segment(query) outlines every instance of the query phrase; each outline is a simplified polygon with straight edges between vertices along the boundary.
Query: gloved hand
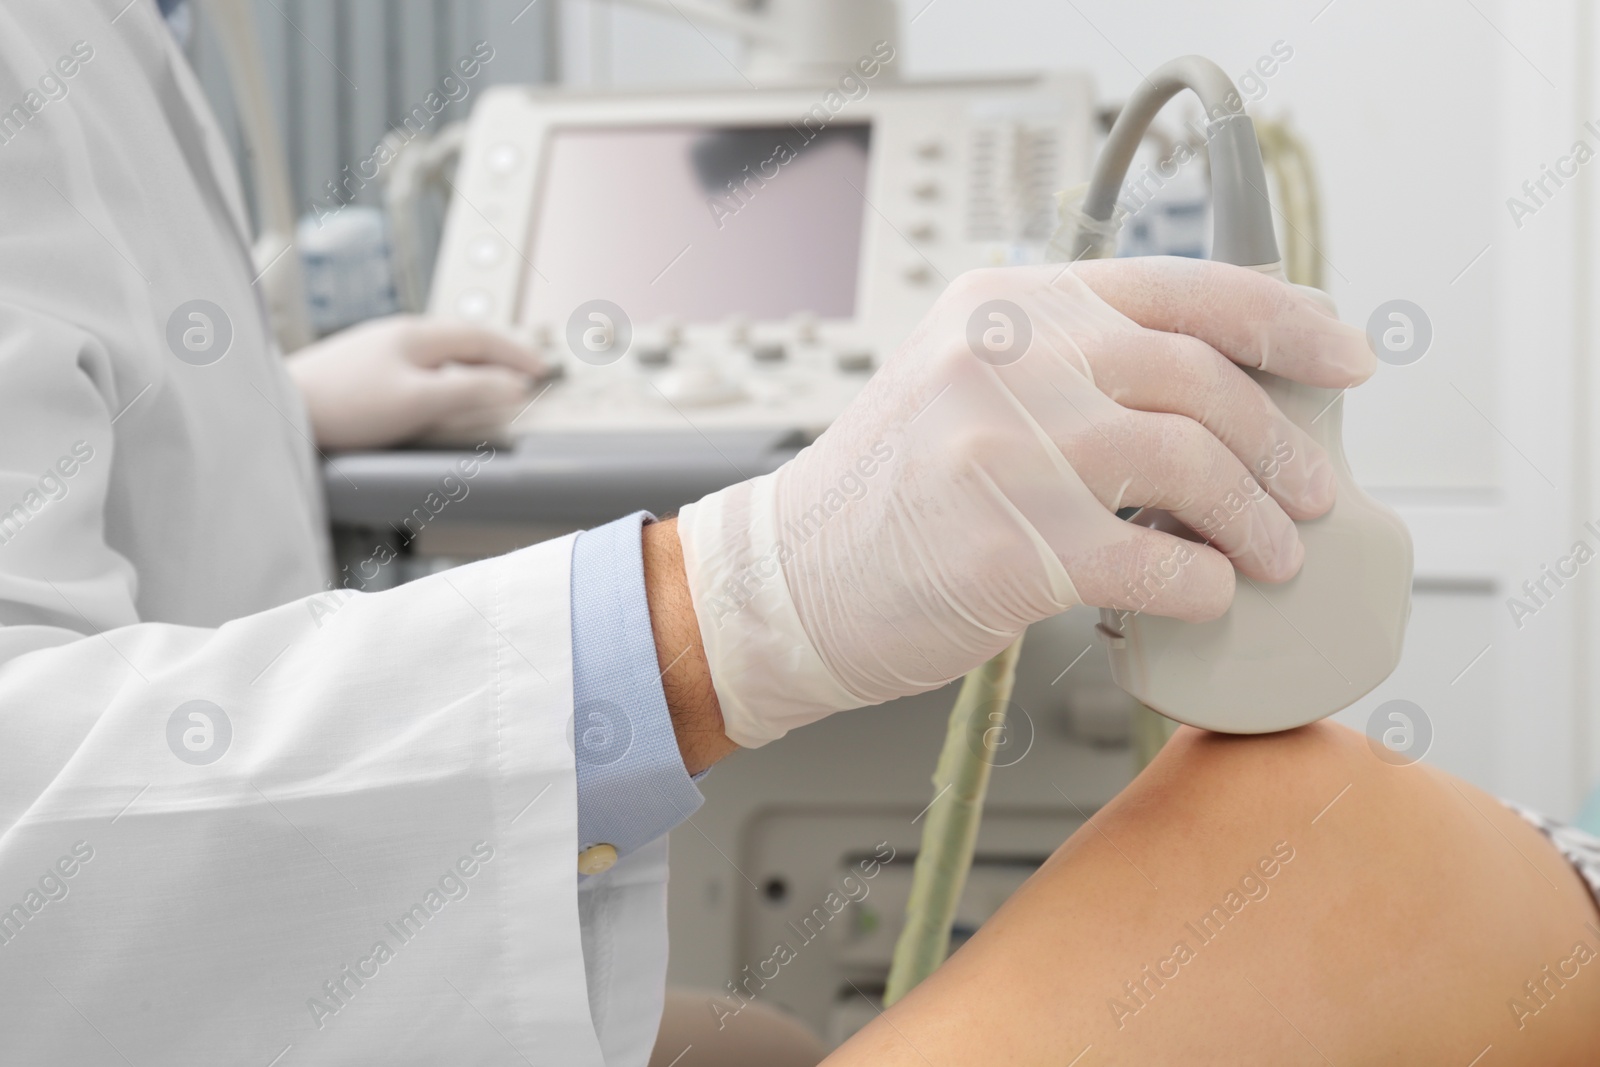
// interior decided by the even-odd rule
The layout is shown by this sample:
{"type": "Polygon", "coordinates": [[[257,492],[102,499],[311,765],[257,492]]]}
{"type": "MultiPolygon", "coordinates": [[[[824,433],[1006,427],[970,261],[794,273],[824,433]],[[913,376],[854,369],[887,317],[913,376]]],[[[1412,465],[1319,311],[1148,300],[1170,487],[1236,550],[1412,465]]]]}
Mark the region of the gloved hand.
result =
{"type": "Polygon", "coordinates": [[[934,689],[987,660],[1032,623],[1079,604],[1144,611],[1196,621],[1218,617],[1232,603],[1235,567],[1252,578],[1280,582],[1296,574],[1304,554],[1293,521],[1322,515],[1334,502],[1334,474],[1327,458],[1239,367],[1248,365],[1318,386],[1347,387],[1368,378],[1377,365],[1361,331],[1339,322],[1307,293],[1248,269],[1198,260],[1147,258],[976,271],[956,279],[916,330],[826,433],[775,473],[727,488],[683,509],[678,525],[689,586],[728,737],[751,748],[833,712],[934,689]],[[1206,537],[1206,544],[1119,519],[1114,511],[1132,505],[1162,509],[1206,537]]]}
{"type": "Polygon", "coordinates": [[[530,398],[533,381],[545,371],[534,352],[498,332],[452,321],[401,315],[371,321],[327,337],[289,356],[286,366],[305,398],[318,445],[332,449],[373,448],[396,444],[444,427],[488,425],[512,415],[530,398]]]}

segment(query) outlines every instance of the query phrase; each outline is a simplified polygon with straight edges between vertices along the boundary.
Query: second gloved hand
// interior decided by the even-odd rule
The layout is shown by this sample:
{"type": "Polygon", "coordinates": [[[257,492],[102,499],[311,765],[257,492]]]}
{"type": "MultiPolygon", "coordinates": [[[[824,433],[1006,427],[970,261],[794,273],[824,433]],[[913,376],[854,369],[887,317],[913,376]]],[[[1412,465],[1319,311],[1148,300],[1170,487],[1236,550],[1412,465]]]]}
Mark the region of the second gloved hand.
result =
{"type": "Polygon", "coordinates": [[[531,386],[544,369],[535,352],[492,330],[446,320],[401,315],[374,320],[329,336],[292,354],[286,364],[304,397],[319,446],[332,449],[380,448],[448,427],[479,427],[504,421],[531,398],[531,386]]]}
{"type": "Polygon", "coordinates": [[[1221,615],[1232,601],[1235,567],[1254,579],[1282,582],[1297,572],[1304,555],[1293,520],[1322,515],[1333,503],[1335,478],[1327,458],[1240,368],[1258,367],[1314,385],[1343,388],[1368,378],[1376,364],[1361,332],[1334,319],[1308,294],[1242,267],[1178,259],[1139,259],[979,271],[962,276],[829,431],[777,472],[720,491],[683,510],[678,524],[690,590],[728,737],[750,748],[830,713],[934,689],[985,661],[1032,623],[1082,603],[1203,621],[1221,615]],[[1127,505],[1163,509],[1203,540],[1191,540],[1115,517],[1127,505]]]}

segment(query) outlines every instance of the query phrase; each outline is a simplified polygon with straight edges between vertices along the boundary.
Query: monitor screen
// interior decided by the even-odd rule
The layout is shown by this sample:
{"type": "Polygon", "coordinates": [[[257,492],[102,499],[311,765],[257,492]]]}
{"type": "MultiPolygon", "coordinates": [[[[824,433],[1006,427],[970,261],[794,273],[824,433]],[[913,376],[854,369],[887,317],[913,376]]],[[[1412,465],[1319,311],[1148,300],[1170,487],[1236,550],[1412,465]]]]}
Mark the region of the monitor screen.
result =
{"type": "Polygon", "coordinates": [[[597,298],[615,302],[637,323],[671,317],[688,324],[714,322],[734,316],[769,322],[808,312],[824,320],[854,315],[867,183],[870,125],[840,124],[818,131],[795,126],[694,127],[674,126],[560,128],[551,133],[546,149],[542,188],[534,215],[531,263],[521,311],[522,320],[558,323],[578,305],[597,298]]]}

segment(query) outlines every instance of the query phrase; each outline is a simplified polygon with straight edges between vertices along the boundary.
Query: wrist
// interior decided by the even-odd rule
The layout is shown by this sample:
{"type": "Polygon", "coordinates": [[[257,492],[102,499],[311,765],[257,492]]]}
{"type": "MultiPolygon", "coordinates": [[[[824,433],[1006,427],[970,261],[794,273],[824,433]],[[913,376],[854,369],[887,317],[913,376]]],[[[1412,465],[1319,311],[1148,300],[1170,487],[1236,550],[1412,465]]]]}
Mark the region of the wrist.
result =
{"type": "Polygon", "coordinates": [[[642,534],[644,581],[662,684],[675,735],[686,770],[693,776],[707,769],[739,747],[727,736],[689,589],[676,519],[645,525],[642,534]]]}
{"type": "Polygon", "coordinates": [[[787,568],[809,532],[798,522],[780,528],[777,506],[780,479],[792,466],[727,488],[682,509],[676,529],[686,579],[726,734],[744,748],[758,747],[828,715],[868,703],[842,687],[818,653],[791,596],[787,568]]]}

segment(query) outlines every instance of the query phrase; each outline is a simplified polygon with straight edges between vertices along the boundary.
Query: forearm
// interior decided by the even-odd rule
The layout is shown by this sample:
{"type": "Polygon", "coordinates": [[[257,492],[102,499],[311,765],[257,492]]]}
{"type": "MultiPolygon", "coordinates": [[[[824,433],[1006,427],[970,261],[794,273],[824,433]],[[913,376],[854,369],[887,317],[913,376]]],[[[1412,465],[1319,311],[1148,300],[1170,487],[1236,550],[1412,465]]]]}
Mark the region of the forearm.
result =
{"type": "Polygon", "coordinates": [[[643,529],[643,556],[645,587],[661,679],[679,749],[686,770],[693,776],[708,768],[739,747],[726,735],[689,590],[675,519],[646,525],[643,529]]]}

